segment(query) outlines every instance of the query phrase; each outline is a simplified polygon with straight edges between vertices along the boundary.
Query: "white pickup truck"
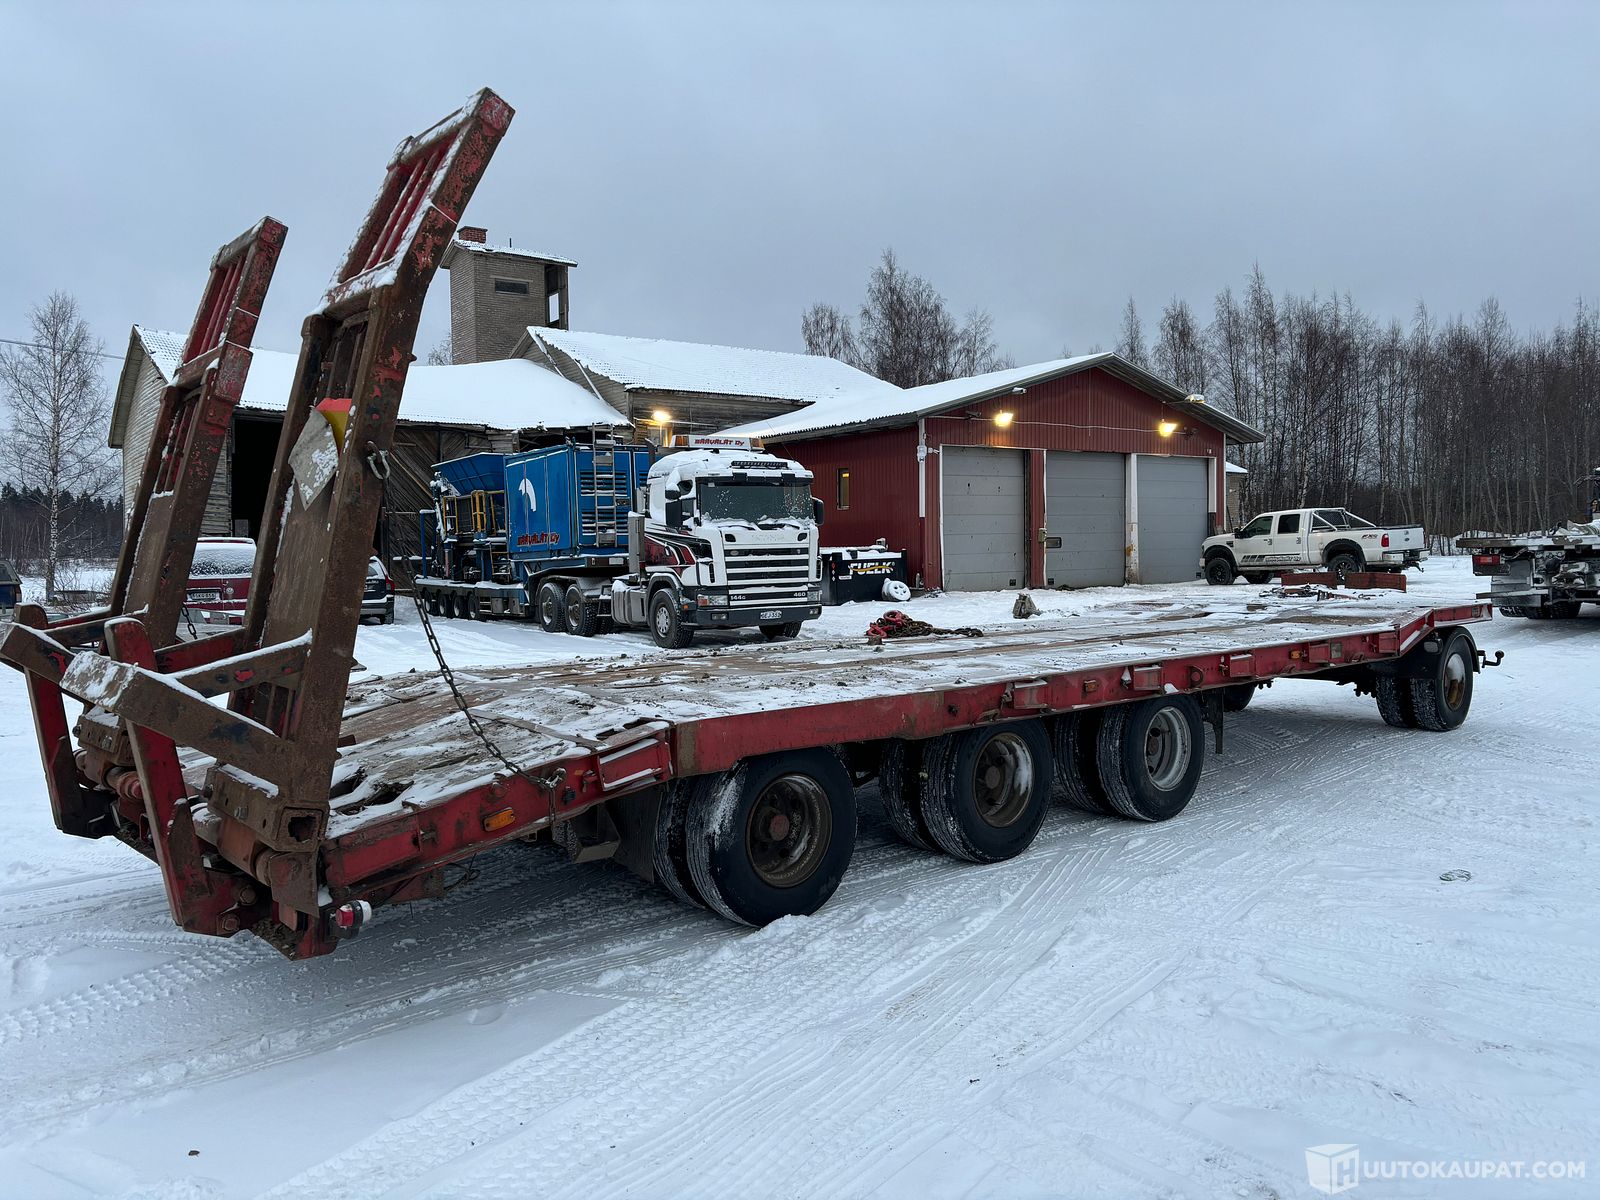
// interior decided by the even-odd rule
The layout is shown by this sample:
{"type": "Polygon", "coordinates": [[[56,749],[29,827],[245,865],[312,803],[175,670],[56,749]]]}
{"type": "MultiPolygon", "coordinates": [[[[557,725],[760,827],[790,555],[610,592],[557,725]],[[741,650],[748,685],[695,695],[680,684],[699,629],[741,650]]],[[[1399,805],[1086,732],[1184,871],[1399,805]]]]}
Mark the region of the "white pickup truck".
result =
{"type": "Polygon", "coordinates": [[[1259,514],[1240,530],[1207,538],[1202,545],[1201,571],[1209,584],[1230,584],[1241,574],[1251,583],[1262,583],[1286,569],[1326,568],[1343,574],[1371,570],[1399,570],[1418,565],[1426,556],[1422,526],[1379,528],[1341,508],[1311,508],[1259,514]]]}

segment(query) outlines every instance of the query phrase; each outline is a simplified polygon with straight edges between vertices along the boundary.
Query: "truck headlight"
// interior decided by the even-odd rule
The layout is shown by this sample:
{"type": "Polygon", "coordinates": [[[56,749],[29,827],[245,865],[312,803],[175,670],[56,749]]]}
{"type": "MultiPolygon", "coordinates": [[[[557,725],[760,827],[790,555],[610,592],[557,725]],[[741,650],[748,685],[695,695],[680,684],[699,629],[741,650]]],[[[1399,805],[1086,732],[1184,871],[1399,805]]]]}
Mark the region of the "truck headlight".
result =
{"type": "Polygon", "coordinates": [[[697,598],[697,605],[702,608],[726,608],[729,602],[727,595],[709,595],[702,592],[697,598]]]}

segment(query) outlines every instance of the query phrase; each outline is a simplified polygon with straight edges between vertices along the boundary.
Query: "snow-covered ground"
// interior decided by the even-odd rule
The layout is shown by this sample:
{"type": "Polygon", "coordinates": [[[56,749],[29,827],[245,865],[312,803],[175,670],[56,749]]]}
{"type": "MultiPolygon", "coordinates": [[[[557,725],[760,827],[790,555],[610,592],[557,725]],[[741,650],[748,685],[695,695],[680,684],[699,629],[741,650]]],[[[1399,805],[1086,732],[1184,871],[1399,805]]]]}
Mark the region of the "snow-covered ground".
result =
{"type": "MultiPolygon", "coordinates": [[[[751,932],[681,907],[612,865],[568,866],[555,852],[517,847],[479,857],[476,877],[442,900],[386,912],[334,957],[295,965],[246,935],[227,941],[186,936],[171,926],[156,871],[120,845],[63,838],[51,824],[19,677],[0,676],[0,1194],[184,1196],[1310,1196],[1305,1149],[1356,1143],[1364,1159],[1443,1162],[1446,1178],[1362,1181],[1356,1197],[1600,1195],[1600,987],[1595,816],[1600,760],[1588,728],[1600,706],[1600,609],[1567,623],[1496,620],[1477,635],[1507,661],[1481,677],[1468,725],[1447,735],[1394,731],[1348,690],[1306,681],[1275,686],[1234,722],[1193,806],[1156,827],[1058,810],[1026,856],[985,868],[913,851],[891,840],[866,789],[858,853],[841,889],[823,913],[751,932]],[[1524,1178],[1460,1182],[1484,1160],[1523,1163],[1524,1178]],[[1583,1180],[1534,1181],[1534,1162],[1586,1162],[1583,1180]]],[[[637,636],[580,643],[524,626],[439,622],[447,655],[460,665],[658,653],[637,636]]],[[[398,625],[363,629],[357,655],[378,672],[430,665],[414,617],[403,608],[398,625]]],[[[941,626],[1009,623],[1010,595],[952,596],[901,606],[941,626]]],[[[1050,618],[1142,594],[1208,594],[1188,586],[1036,596],[1050,618]]],[[[1413,593],[1449,601],[1474,594],[1465,561],[1435,561],[1413,593]]],[[[812,635],[859,633],[883,605],[829,611],[812,635]]]]}

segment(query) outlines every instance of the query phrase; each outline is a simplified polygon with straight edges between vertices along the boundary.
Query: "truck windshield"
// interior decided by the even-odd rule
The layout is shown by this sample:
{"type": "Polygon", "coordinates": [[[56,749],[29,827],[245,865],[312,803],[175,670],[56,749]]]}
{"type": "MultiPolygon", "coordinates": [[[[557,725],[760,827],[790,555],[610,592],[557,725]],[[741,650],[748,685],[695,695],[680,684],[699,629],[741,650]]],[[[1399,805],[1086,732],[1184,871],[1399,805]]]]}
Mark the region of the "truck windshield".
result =
{"type": "Polygon", "coordinates": [[[810,520],[813,512],[810,490],[804,484],[744,483],[705,481],[698,488],[700,515],[707,520],[740,520],[756,523],[779,520],[810,520]]]}

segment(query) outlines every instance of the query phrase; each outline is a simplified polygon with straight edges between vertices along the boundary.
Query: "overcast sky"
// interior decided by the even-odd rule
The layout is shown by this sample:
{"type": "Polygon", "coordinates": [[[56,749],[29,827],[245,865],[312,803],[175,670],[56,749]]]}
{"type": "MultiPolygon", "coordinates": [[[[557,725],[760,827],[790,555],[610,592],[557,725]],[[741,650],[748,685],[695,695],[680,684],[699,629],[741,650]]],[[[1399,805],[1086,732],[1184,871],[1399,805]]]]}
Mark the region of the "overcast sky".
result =
{"type": "MultiPolygon", "coordinates": [[[[1593,234],[1600,193],[1600,4],[827,4],[176,4],[0,0],[0,230],[0,338],[23,335],[29,306],[57,287],[77,294],[96,332],[119,354],[131,323],[187,330],[212,251],[267,212],[290,229],[257,344],[290,350],[375,190],[392,147],[489,84],[518,112],[465,219],[504,241],[577,259],[571,294],[573,328],[800,350],[799,313],[816,299],[853,307],[883,246],[935,283],[954,309],[989,308],[1001,348],[1022,363],[1114,343],[1121,306],[1132,293],[1150,326],[1164,301],[1181,295],[1208,318],[1213,294],[1260,264],[1275,289],[1347,291],[1367,310],[1406,318],[1421,297],[1437,312],[1468,311],[1494,293],[1517,329],[1551,325],[1600,291],[1600,245],[1593,234]]],[[[418,353],[447,333],[442,275],[427,308],[418,353]]]]}

